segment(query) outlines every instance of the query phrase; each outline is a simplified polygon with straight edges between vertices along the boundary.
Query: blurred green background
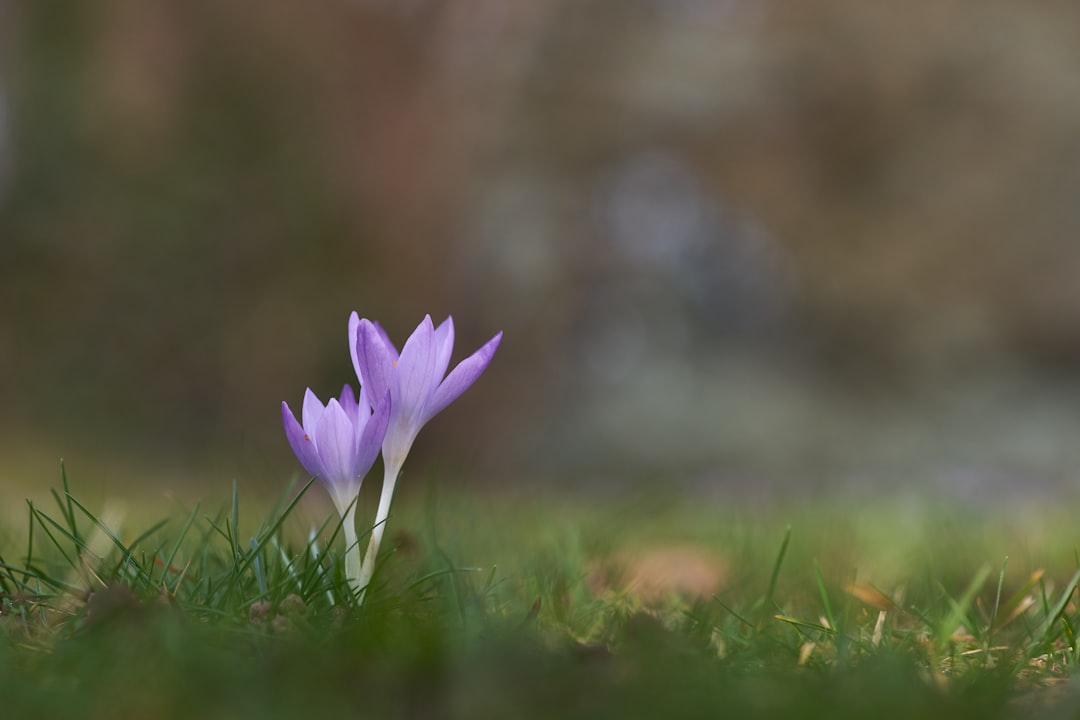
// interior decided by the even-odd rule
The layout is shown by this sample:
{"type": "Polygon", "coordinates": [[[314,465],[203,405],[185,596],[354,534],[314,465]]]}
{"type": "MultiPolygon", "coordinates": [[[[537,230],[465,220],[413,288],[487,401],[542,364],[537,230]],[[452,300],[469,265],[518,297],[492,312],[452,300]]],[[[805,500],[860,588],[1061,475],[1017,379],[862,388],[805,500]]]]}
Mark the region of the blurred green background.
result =
{"type": "Polygon", "coordinates": [[[1080,455],[1080,7],[1068,2],[918,1],[895,6],[850,0],[530,0],[335,0],[242,2],[215,0],[2,0],[0,15],[0,495],[55,484],[60,456],[84,486],[201,492],[230,482],[277,488],[300,470],[281,434],[279,402],[298,404],[307,385],[325,398],[353,379],[345,335],[349,311],[381,320],[399,344],[425,313],[457,320],[459,359],[501,328],[506,338],[486,376],[423,432],[406,472],[500,485],[619,488],[644,483],[731,499],[921,489],[963,500],[1031,498],[1072,488],[1080,455]]]}

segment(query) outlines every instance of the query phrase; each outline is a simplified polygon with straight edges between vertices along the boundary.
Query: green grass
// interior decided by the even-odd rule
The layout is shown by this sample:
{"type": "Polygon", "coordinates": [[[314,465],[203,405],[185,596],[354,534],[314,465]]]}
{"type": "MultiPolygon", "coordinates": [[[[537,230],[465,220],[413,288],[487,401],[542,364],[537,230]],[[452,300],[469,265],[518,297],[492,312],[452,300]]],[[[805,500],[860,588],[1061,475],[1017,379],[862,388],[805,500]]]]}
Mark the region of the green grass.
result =
{"type": "Polygon", "coordinates": [[[562,499],[423,492],[399,498],[379,571],[363,608],[356,605],[342,576],[340,527],[336,518],[313,523],[302,497],[318,486],[290,489],[276,506],[247,517],[236,490],[221,510],[181,509],[159,522],[137,518],[118,527],[108,512],[87,507],[68,491],[66,477],[49,508],[28,505],[23,530],[0,526],[0,699],[3,718],[285,718],[327,715],[398,718],[793,717],[1021,717],[1043,711],[1067,716],[1080,710],[1069,676],[1080,657],[1075,637],[1080,619],[1075,599],[1080,574],[1071,536],[1047,531],[1070,526],[1067,514],[1039,513],[1040,525],[1023,516],[907,503],[774,508],[754,512],[653,497],[562,499]]]}

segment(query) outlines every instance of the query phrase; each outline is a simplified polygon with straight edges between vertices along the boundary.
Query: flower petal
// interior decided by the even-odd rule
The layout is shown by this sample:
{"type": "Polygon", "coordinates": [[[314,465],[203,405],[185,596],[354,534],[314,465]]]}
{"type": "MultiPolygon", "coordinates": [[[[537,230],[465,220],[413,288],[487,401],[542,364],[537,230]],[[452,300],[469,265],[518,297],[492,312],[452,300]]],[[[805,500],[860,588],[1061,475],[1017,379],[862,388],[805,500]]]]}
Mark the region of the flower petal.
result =
{"type": "Polygon", "coordinates": [[[405,343],[397,363],[397,386],[390,386],[395,406],[394,413],[395,417],[410,418],[413,422],[421,416],[429,398],[441,379],[435,375],[436,349],[435,331],[430,316],[426,316],[405,343]]]}
{"type": "Polygon", "coordinates": [[[368,401],[384,396],[389,389],[396,372],[394,366],[398,359],[396,350],[386,337],[384,332],[369,320],[362,318],[357,326],[356,355],[356,367],[361,386],[366,390],[368,401]]]}
{"type": "Polygon", "coordinates": [[[312,391],[308,388],[305,393],[302,409],[302,423],[305,430],[316,442],[315,431],[320,421],[325,410],[324,405],[312,391]]]}
{"type": "Polygon", "coordinates": [[[365,476],[370,470],[381,449],[387,430],[391,409],[391,399],[388,391],[376,406],[366,425],[361,432],[358,440],[356,474],[360,477],[365,476]]]}
{"type": "MultiPolygon", "coordinates": [[[[339,398],[339,402],[346,415],[355,428],[362,427],[362,422],[366,421],[366,416],[370,411],[368,407],[364,406],[362,410],[353,393],[351,386],[346,384],[343,388],[339,398]],[[365,417],[361,420],[362,413],[365,417]]],[[[364,397],[362,391],[360,396],[364,397]]]]}
{"type": "Polygon", "coordinates": [[[282,418],[287,439],[295,455],[310,476],[320,475],[324,472],[313,440],[303,429],[288,406],[286,402],[282,402],[282,418]]]}
{"type": "Polygon", "coordinates": [[[454,326],[452,317],[448,316],[435,330],[436,357],[435,368],[435,375],[440,381],[445,377],[451,356],[454,342],[454,326]]]}
{"type": "Polygon", "coordinates": [[[358,401],[358,412],[356,429],[361,430],[366,423],[371,412],[372,406],[369,396],[364,387],[360,386],[358,401]]]}
{"type": "Polygon", "coordinates": [[[359,338],[359,331],[360,319],[357,312],[353,311],[350,315],[348,323],[348,341],[352,362],[361,386],[361,392],[364,382],[361,377],[361,373],[357,347],[359,338]]]}
{"type": "Polygon", "coordinates": [[[456,366],[434,392],[427,405],[423,419],[424,423],[460,396],[465,390],[469,388],[484,371],[490,362],[501,341],[502,335],[501,331],[475,352],[456,366]]]}
{"type": "Polygon", "coordinates": [[[319,455],[326,472],[322,479],[330,485],[349,488],[353,485],[360,486],[355,473],[356,459],[356,437],[352,424],[336,399],[331,399],[327,405],[326,410],[316,429],[316,443],[319,455]]]}

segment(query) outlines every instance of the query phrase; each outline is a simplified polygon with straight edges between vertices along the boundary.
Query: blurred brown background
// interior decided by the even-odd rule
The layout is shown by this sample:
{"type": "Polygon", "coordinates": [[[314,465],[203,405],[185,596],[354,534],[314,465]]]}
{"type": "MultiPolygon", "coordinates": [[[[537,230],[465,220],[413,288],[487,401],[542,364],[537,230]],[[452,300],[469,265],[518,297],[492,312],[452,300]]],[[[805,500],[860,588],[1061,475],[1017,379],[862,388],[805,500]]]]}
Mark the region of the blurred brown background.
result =
{"type": "Polygon", "coordinates": [[[349,311],[380,319],[400,344],[425,312],[458,321],[457,359],[502,328],[506,338],[487,376],[423,432],[407,471],[510,485],[657,484],[727,496],[801,495],[824,489],[928,488],[969,499],[1072,487],[1080,454],[1080,10],[1074,3],[967,0],[885,3],[777,0],[336,0],[243,2],[215,0],[0,0],[0,486],[10,489],[53,485],[61,455],[82,484],[207,489],[238,480],[275,489],[299,471],[280,430],[279,401],[298,404],[307,385],[324,397],[353,379],[344,332],[349,311]]]}

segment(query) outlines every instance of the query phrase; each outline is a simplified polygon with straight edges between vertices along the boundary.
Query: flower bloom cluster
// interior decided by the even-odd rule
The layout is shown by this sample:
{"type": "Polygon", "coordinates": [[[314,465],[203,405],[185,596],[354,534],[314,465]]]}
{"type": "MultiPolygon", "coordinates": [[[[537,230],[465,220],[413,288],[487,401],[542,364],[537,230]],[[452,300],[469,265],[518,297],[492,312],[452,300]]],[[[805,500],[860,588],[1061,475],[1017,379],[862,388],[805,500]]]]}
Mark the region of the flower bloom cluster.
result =
{"type": "Polygon", "coordinates": [[[450,317],[436,327],[427,315],[406,341],[400,353],[379,324],[354,314],[349,318],[348,337],[354,368],[360,383],[359,401],[347,384],[339,397],[323,404],[309,388],[305,395],[300,422],[286,403],[282,402],[282,416],[288,442],[307,473],[322,480],[343,520],[346,543],[346,575],[360,599],[371,578],[398,475],[421,428],[473,384],[488,366],[502,338],[501,331],[447,374],[454,341],[454,325],[450,317]],[[366,556],[361,561],[355,528],[355,506],[363,478],[370,470],[381,449],[385,478],[366,556]]]}

